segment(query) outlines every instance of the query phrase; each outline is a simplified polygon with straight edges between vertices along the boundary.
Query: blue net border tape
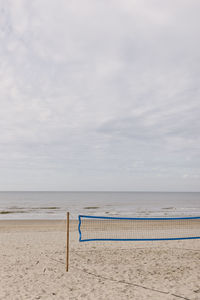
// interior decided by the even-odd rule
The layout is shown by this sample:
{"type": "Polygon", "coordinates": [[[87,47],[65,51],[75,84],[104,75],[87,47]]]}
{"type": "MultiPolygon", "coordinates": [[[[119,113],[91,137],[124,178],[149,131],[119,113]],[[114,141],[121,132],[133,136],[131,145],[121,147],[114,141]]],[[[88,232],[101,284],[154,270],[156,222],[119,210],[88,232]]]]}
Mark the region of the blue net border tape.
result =
{"type": "Polygon", "coordinates": [[[118,217],[114,217],[98,216],[93,216],[83,215],[79,215],[79,221],[80,219],[80,218],[84,218],[101,219],[114,219],[119,220],[117,219],[122,220],[183,220],[196,219],[200,219],[200,216],[194,217],[170,217],[170,218],[168,217],[164,218],[166,217],[160,218],[162,217],[146,218],[134,218],[118,217]]]}
{"type": "Polygon", "coordinates": [[[80,230],[81,226],[81,217],[83,217],[79,215],[78,217],[79,219],[78,229],[79,233],[79,240],[80,242],[84,240],[82,240],[81,228],[80,230]]]}
{"type": "Polygon", "coordinates": [[[176,218],[178,217],[172,218],[129,218],[111,217],[92,216],[84,215],[80,215],[78,216],[79,222],[78,226],[79,238],[79,242],[100,241],[157,241],[176,240],[185,240],[196,239],[200,239],[200,237],[189,237],[171,238],[166,238],[148,239],[105,239],[107,238],[103,239],[99,238],[100,239],[82,239],[81,226],[81,218],[103,219],[109,219],[132,220],[191,220],[200,219],[200,217],[182,217],[176,218]]]}
{"type": "Polygon", "coordinates": [[[181,238],[167,238],[151,239],[84,239],[80,238],[79,240],[80,242],[93,241],[159,241],[176,240],[185,240],[196,239],[200,239],[200,237],[185,237],[181,238]]]}

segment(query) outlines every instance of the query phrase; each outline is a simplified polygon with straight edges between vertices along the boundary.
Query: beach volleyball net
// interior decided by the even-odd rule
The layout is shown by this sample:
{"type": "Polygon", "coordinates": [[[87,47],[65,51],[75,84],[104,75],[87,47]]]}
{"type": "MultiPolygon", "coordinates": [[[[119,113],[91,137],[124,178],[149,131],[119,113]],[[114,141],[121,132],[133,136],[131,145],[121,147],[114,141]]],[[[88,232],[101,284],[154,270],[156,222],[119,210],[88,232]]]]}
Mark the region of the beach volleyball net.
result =
{"type": "Polygon", "coordinates": [[[131,218],[109,217],[93,216],[79,215],[79,223],[78,227],[79,233],[79,242],[94,241],[138,241],[171,240],[194,239],[200,239],[200,217],[193,217],[171,218],[131,218]]]}

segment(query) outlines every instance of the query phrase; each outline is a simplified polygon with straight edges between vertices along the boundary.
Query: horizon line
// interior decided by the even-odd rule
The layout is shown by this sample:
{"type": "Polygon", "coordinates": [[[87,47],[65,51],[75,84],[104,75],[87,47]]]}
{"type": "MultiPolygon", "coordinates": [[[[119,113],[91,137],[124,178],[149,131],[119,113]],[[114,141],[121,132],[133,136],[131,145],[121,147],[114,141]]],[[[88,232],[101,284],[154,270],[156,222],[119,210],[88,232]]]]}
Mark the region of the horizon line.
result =
{"type": "Polygon", "coordinates": [[[102,193],[200,193],[200,191],[174,191],[158,190],[150,191],[152,190],[147,191],[137,190],[100,190],[0,190],[0,193],[7,192],[55,192],[72,193],[91,193],[95,192],[102,193]]]}

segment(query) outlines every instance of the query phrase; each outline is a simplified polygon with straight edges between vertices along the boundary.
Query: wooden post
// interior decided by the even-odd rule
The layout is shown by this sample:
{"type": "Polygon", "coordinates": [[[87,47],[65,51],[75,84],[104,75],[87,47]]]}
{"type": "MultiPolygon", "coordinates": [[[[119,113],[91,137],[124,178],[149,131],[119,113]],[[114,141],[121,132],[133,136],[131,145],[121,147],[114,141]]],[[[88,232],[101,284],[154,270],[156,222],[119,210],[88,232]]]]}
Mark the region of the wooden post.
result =
{"type": "Polygon", "coordinates": [[[67,233],[66,248],[66,272],[68,272],[69,264],[69,212],[67,212],[67,220],[66,229],[67,233]]]}

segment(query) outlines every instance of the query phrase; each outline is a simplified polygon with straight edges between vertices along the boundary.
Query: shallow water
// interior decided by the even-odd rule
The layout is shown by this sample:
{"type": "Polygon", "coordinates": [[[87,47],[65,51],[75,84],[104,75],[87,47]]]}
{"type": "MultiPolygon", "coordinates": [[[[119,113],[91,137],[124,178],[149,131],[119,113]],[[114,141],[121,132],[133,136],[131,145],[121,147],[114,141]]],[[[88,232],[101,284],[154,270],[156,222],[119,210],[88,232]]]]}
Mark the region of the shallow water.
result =
{"type": "Polygon", "coordinates": [[[0,219],[62,219],[66,217],[66,211],[70,212],[71,218],[77,218],[77,214],[114,216],[125,216],[129,217],[134,216],[138,217],[169,216],[200,216],[200,193],[148,192],[0,192],[0,219]]]}

